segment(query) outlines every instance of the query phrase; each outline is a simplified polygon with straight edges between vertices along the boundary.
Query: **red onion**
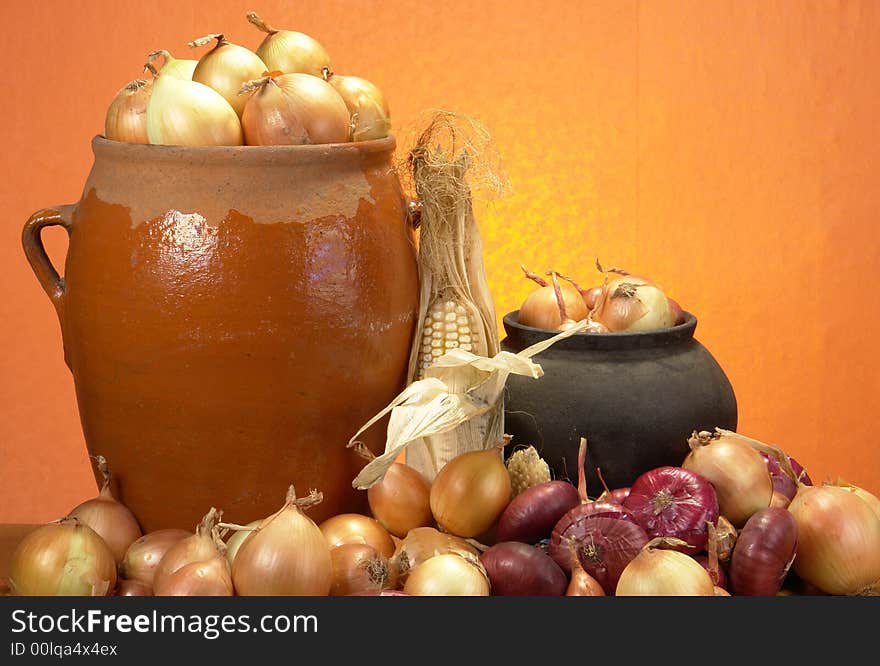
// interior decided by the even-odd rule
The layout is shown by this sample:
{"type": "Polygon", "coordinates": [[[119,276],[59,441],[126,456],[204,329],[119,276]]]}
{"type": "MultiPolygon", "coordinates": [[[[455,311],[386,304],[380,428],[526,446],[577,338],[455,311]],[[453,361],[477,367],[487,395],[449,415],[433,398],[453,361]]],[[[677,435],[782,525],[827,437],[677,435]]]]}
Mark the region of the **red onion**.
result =
{"type": "Polygon", "coordinates": [[[579,545],[593,528],[588,521],[594,518],[616,519],[636,524],[632,514],[621,505],[598,501],[580,505],[568,511],[559,521],[551,534],[549,549],[549,554],[568,576],[571,572],[568,541],[574,539],[579,545]]]}
{"type": "Polygon", "coordinates": [[[579,534],[575,541],[577,555],[584,570],[600,584],[607,595],[614,595],[621,573],[650,540],[644,530],[631,520],[600,515],[591,515],[579,523],[579,534]]]}
{"type": "MultiPolygon", "coordinates": [[[[793,499],[798,490],[798,486],[790,476],[781,468],[779,460],[775,457],[764,452],[760,452],[766,463],[771,477],[774,491],[782,494],[790,500],[793,499]]],[[[786,455],[793,471],[802,484],[810,486],[813,484],[809,476],[801,465],[793,458],[786,455]]]]}
{"type": "Polygon", "coordinates": [[[519,542],[510,541],[495,544],[481,555],[480,560],[485,568],[489,578],[493,596],[564,596],[568,585],[568,579],[558,564],[541,550],[531,545],[519,542]]]}
{"type": "Polygon", "coordinates": [[[651,538],[670,537],[679,539],[690,545],[692,549],[682,546],[674,549],[689,553],[696,553],[705,547],[708,539],[707,524],[717,522],[719,514],[718,500],[714,489],[707,479],[696,473],[680,467],[665,466],[646,471],[636,479],[623,506],[632,513],[634,519],[651,538]]]}
{"type": "Polygon", "coordinates": [[[515,497],[503,511],[496,528],[496,538],[497,542],[514,541],[530,544],[534,544],[549,536],[557,522],[566,512],[580,504],[580,498],[577,490],[569,481],[553,480],[530,487],[515,497]]]}
{"type": "Polygon", "coordinates": [[[777,507],[768,507],[753,514],[740,532],[735,545],[730,565],[729,577],[732,590],[736,595],[765,596],[775,596],[780,589],[796,554],[798,529],[795,518],[788,510],[777,507]]]}

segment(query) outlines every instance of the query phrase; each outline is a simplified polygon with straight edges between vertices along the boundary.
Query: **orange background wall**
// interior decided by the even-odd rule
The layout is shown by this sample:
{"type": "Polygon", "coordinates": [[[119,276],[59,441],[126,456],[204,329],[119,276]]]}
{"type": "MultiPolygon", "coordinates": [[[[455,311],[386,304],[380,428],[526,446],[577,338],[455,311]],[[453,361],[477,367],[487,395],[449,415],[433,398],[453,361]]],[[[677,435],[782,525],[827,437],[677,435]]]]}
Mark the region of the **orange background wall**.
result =
{"type": "MultiPolygon", "coordinates": [[[[505,159],[512,190],[506,199],[477,209],[485,240],[489,277],[499,315],[515,308],[531,288],[518,272],[520,262],[541,271],[554,267],[589,283],[596,278],[595,258],[651,276],[699,318],[697,335],[725,367],[739,397],[741,432],[784,446],[819,480],[831,473],[880,492],[880,448],[876,440],[880,371],[876,334],[880,325],[878,215],[880,208],[880,4],[873,2],[607,0],[594,2],[406,1],[241,2],[237,0],[132,2],[3,2],[0,32],[3,149],[0,153],[0,267],[0,522],[47,520],[95,492],[54,311],[24,260],[18,235],[27,216],[38,208],[77,200],[91,164],[89,139],[102,130],[105,107],[119,87],[138,75],[146,52],[162,47],[186,56],[186,40],[223,30],[232,41],[256,48],[261,36],[245,22],[244,13],[254,8],[273,24],[307,31],[326,45],[339,72],[363,75],[379,84],[390,100],[395,127],[407,129],[426,108],[443,107],[476,116],[491,130],[505,159]]],[[[57,263],[63,261],[62,233],[45,235],[57,263]]]]}

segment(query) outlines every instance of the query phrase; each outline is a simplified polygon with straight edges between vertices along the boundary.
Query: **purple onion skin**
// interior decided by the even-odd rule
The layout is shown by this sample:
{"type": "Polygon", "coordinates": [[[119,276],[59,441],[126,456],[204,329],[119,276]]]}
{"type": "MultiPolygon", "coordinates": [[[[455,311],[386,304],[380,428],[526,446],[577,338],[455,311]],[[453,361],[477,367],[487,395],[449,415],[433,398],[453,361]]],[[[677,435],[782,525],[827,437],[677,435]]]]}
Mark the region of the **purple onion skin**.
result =
{"type": "Polygon", "coordinates": [[[571,509],[562,516],[554,527],[550,537],[549,554],[567,575],[571,575],[571,557],[568,542],[571,538],[580,543],[585,534],[585,521],[592,516],[617,518],[635,523],[633,516],[622,505],[601,501],[581,503],[571,509]]]}
{"type": "Polygon", "coordinates": [[[691,548],[682,546],[674,549],[690,554],[697,553],[705,547],[708,541],[708,523],[716,524],[719,514],[719,507],[716,492],[709,481],[695,472],[680,467],[665,466],[646,471],[636,479],[623,506],[631,512],[635,520],[651,538],[660,537],[673,537],[685,541],[691,548]]]}
{"type": "MultiPolygon", "coordinates": [[[[793,499],[799,488],[790,477],[782,471],[779,462],[775,457],[761,451],[761,454],[764,459],[771,477],[773,485],[773,489],[789,498],[789,500],[793,499]]],[[[809,476],[801,465],[793,458],[788,455],[788,459],[793,471],[804,485],[813,485],[809,476]]]]}
{"type": "Polygon", "coordinates": [[[567,577],[555,561],[537,547],[520,542],[508,541],[495,544],[481,555],[480,559],[488,575],[493,596],[564,596],[568,585],[567,577]]]}
{"type": "MultiPolygon", "coordinates": [[[[729,584],[728,577],[725,571],[723,564],[718,562],[717,575],[718,579],[715,583],[716,586],[729,591],[729,584]]],[[[696,560],[711,574],[709,563],[709,557],[706,555],[695,555],[694,558],[696,560]]]]}
{"type": "Polygon", "coordinates": [[[534,544],[550,536],[554,526],[565,513],[580,504],[580,498],[576,487],[569,482],[558,480],[554,480],[530,487],[515,497],[508,505],[500,516],[496,530],[496,541],[501,542],[514,541],[530,544],[534,544]]]}
{"type": "Polygon", "coordinates": [[[598,582],[607,596],[611,596],[615,594],[619,579],[624,569],[639,553],[649,541],[649,537],[641,527],[631,520],[599,515],[593,515],[584,520],[581,526],[583,534],[576,542],[576,553],[583,569],[598,582]]]}
{"type": "Polygon", "coordinates": [[[604,501],[617,504],[623,504],[630,493],[631,489],[628,487],[624,487],[605,492],[599,497],[599,501],[604,501]]]}
{"type": "Polygon", "coordinates": [[[774,596],[780,590],[796,553],[797,545],[797,525],[791,513],[785,509],[778,507],[768,507],[757,512],[750,517],[739,534],[731,559],[729,571],[730,587],[734,594],[746,596],[774,596]]]}

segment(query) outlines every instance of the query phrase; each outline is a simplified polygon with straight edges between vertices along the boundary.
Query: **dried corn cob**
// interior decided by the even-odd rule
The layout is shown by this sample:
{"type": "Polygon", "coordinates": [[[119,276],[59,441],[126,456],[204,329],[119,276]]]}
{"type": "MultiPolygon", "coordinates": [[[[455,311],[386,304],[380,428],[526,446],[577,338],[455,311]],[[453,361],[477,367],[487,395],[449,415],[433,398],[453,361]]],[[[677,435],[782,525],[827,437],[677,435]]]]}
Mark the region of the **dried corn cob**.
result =
{"type": "Polygon", "coordinates": [[[526,448],[515,451],[507,461],[507,468],[511,478],[512,498],[531,487],[552,480],[548,463],[540,457],[533,445],[526,448]]]}

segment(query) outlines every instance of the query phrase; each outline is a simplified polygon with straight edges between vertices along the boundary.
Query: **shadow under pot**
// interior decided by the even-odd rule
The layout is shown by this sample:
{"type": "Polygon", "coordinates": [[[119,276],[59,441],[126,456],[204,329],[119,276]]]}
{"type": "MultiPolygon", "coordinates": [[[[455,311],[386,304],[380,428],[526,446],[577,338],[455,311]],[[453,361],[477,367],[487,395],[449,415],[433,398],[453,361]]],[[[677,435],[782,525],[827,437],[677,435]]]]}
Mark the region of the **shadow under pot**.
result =
{"type": "MultiPolygon", "coordinates": [[[[689,451],[687,440],[694,430],[737,429],[737,405],[734,391],[724,371],[709,351],[694,336],[697,318],[686,311],[683,324],[656,331],[628,333],[580,333],[560,341],[533,359],[543,367],[544,376],[537,380],[510,375],[505,391],[505,431],[514,437],[508,453],[531,443],[548,463],[554,478],[566,478],[576,482],[579,439],[584,436],[589,444],[585,466],[589,496],[596,497],[604,490],[596,471],[597,466],[610,489],[630,486],[641,473],[665,465],[680,466],[689,451]]],[[[502,318],[506,334],[501,349],[516,353],[556,333],[519,324],[517,310],[502,318]]]]}

